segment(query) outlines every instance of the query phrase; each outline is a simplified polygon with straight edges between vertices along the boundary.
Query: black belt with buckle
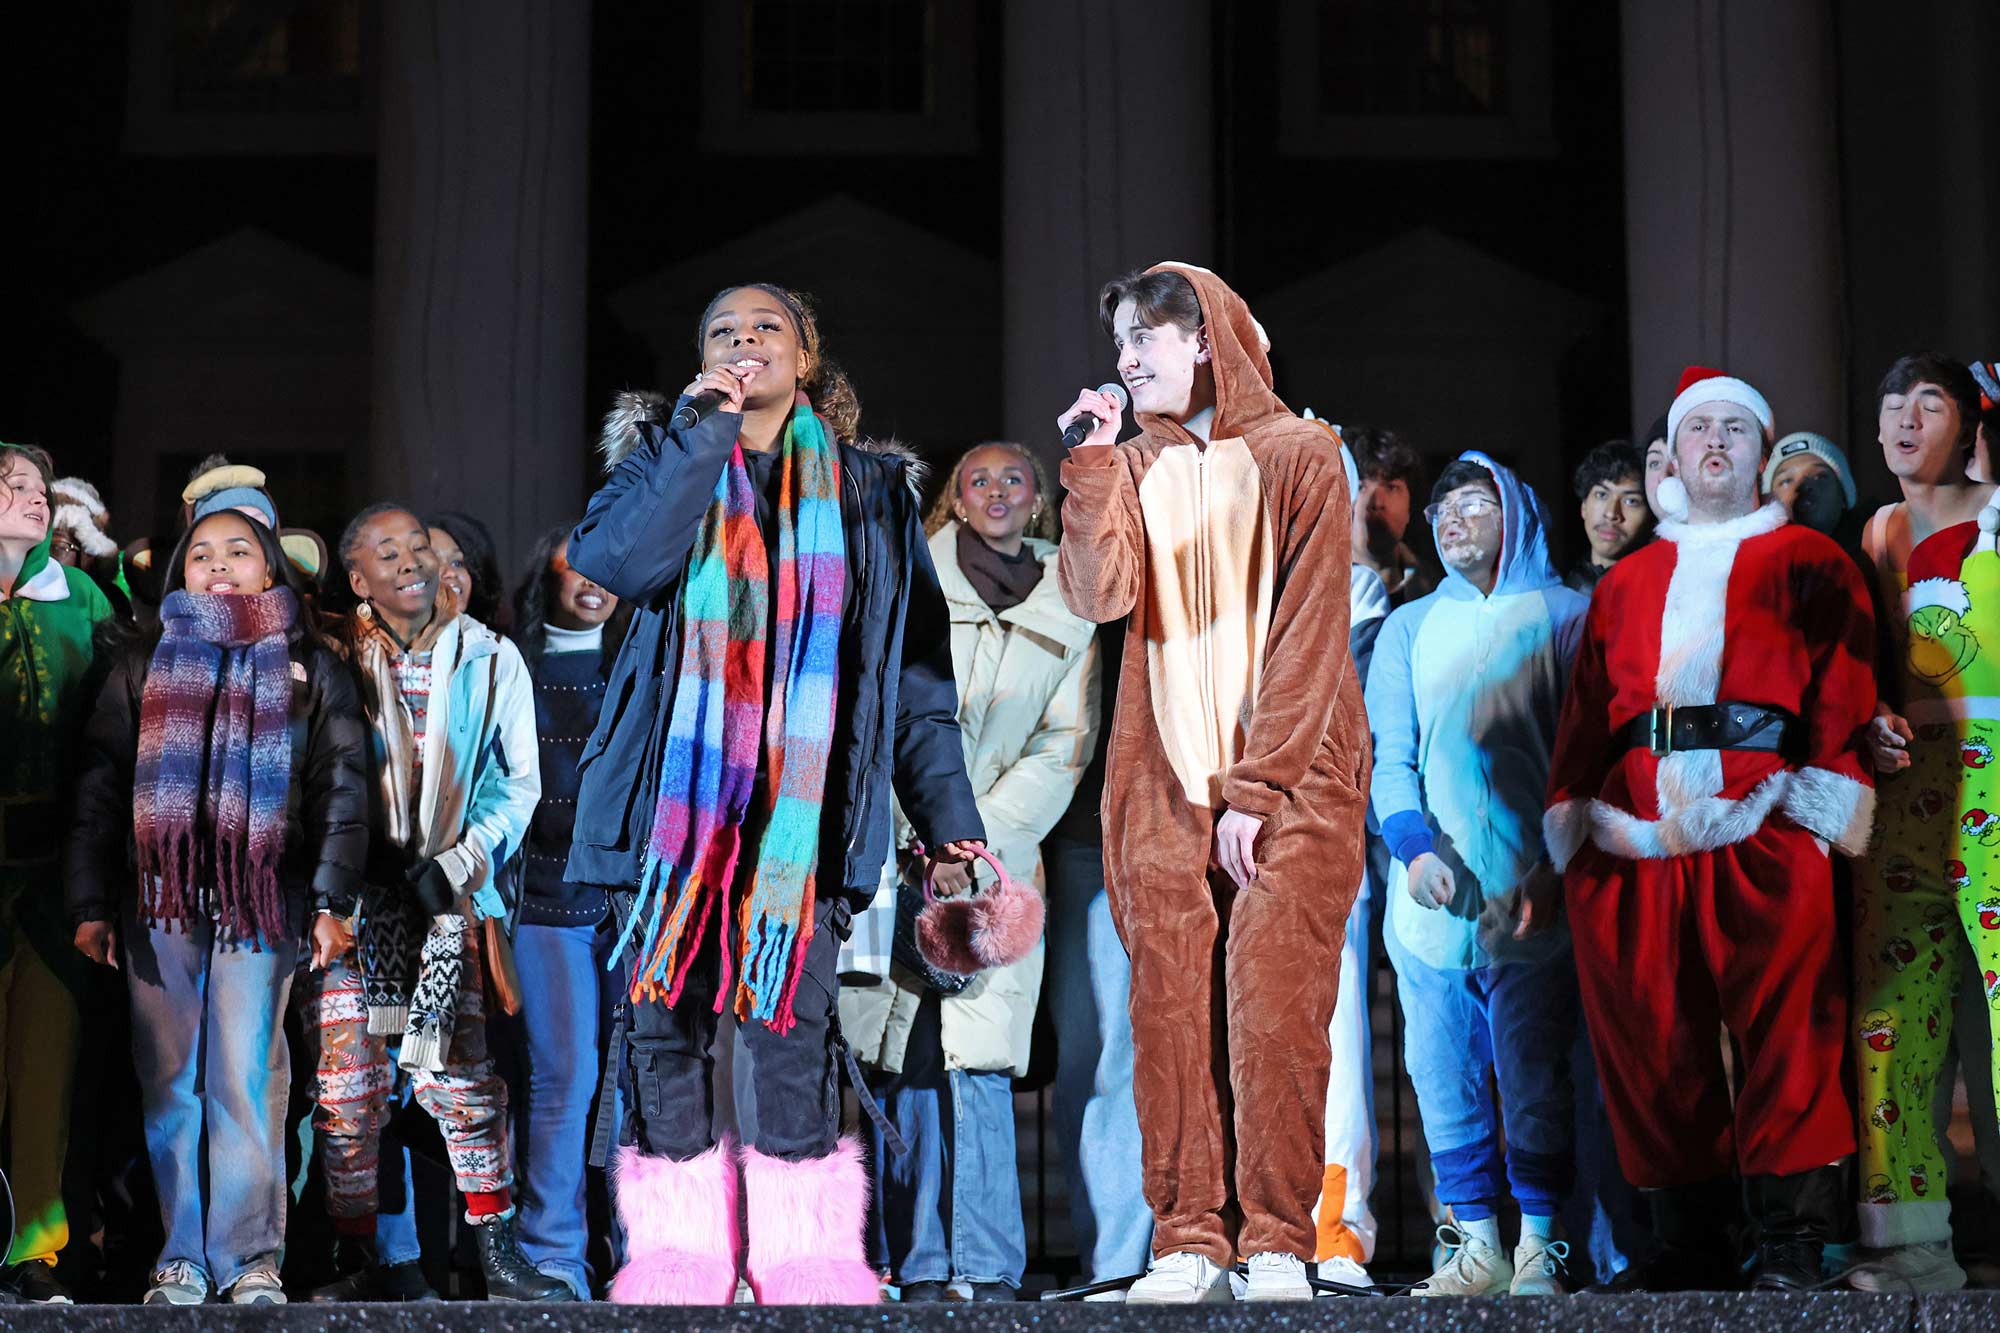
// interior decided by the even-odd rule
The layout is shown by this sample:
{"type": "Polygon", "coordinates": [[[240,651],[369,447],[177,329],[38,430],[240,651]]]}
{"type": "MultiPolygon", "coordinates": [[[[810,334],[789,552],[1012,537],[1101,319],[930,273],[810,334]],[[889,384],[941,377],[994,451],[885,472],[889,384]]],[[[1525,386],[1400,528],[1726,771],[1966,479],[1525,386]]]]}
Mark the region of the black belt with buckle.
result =
{"type": "Polygon", "coordinates": [[[1620,731],[1621,749],[1646,749],[1656,756],[1695,750],[1737,750],[1781,752],[1796,729],[1794,717],[1785,711],[1741,703],[1720,703],[1711,705],[1663,706],[1637,716],[1620,731]]]}

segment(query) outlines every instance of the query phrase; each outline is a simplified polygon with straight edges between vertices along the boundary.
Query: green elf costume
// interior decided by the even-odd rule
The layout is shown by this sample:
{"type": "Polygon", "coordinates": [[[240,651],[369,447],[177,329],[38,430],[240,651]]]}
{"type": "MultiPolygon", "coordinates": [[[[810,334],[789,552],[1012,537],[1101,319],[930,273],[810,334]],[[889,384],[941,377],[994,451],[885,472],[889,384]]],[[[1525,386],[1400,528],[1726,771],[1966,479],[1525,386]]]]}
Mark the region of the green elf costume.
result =
{"type": "Polygon", "coordinates": [[[93,660],[92,631],[112,613],[109,601],[85,573],[50,560],[50,536],[46,534],[27,556],[10,590],[0,591],[0,1113],[10,1122],[6,1158],[18,1223],[7,1263],[53,1263],[69,1237],[60,1188],[70,1120],[70,1090],[78,1037],[77,989],[87,965],[74,947],[62,902],[57,849],[68,822],[65,806],[73,739],[90,702],[84,680],[93,660]]]}

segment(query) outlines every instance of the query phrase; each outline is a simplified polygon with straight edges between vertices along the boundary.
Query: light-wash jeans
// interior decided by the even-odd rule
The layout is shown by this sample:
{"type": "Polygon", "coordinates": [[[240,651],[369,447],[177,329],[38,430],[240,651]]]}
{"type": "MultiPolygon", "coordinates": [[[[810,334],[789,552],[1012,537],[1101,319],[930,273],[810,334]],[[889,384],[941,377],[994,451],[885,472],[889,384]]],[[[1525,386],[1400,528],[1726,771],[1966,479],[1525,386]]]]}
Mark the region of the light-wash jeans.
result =
{"type": "Polygon", "coordinates": [[[892,1275],[899,1285],[928,1281],[1005,1284],[1018,1290],[1026,1260],[1026,1238],[1020,1198],[1011,1072],[947,1069],[941,1044],[939,996],[931,992],[923,998],[908,1039],[901,1073],[882,1080],[876,1099],[909,1148],[901,1156],[887,1150],[871,1121],[872,1146],[880,1177],[882,1236],[892,1275]]]}
{"type": "Polygon", "coordinates": [[[559,926],[522,923],[512,941],[525,1002],[518,1019],[508,1026],[517,1040],[526,1089],[516,1112],[516,1178],[519,1189],[519,1232],[522,1251],[539,1270],[568,1284],[580,1300],[590,1300],[591,1277],[586,1255],[588,1240],[585,1194],[590,1109],[600,1075],[598,1040],[600,979],[603,961],[598,954],[599,931],[595,925],[559,926]]]}
{"type": "Polygon", "coordinates": [[[249,945],[219,942],[211,922],[162,931],[129,917],[124,921],[135,1063],[141,1090],[147,1145],[166,1235],[159,1263],[186,1262],[203,1270],[222,1291],[260,1263],[275,1266],[283,1240],[288,1197],[284,1141],[285,1115],[291,1070],[283,1020],[297,960],[297,942],[282,939],[254,952],[249,945]]]}
{"type": "Polygon", "coordinates": [[[1525,1213],[1555,1216],[1572,1190],[1574,1175],[1574,1097],[1571,1068],[1580,1008],[1573,958],[1567,947],[1550,960],[1470,969],[1434,969],[1402,949],[1393,928],[1385,933],[1405,1016],[1405,1065],[1415,1090],[1441,1202],[1463,1222],[1491,1217],[1508,1190],[1525,1213]],[[1496,1116],[1494,1083],[1505,1125],[1504,1166],[1500,1116],[1496,1116]]]}
{"type": "Polygon", "coordinates": [[[1142,1192],[1141,1140],[1133,1093],[1133,1051],[1129,1004],[1130,964],[1114,924],[1105,888],[1101,845],[1053,837],[1042,845],[1048,900],[1046,956],[1050,1008],[1058,1043],[1053,1109],[1056,1135],[1062,1153],[1073,1232],[1088,1279],[1099,1281],[1143,1272],[1149,1257],[1153,1216],[1142,1192]]]}

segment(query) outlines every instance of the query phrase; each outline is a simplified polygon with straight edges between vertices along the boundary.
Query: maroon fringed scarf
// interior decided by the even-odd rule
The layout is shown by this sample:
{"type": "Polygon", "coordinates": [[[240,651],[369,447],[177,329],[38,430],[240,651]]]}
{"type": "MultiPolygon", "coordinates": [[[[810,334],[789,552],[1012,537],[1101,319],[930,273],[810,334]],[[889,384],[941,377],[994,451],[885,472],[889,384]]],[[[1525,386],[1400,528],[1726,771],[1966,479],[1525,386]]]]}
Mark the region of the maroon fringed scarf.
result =
{"type": "Polygon", "coordinates": [[[141,916],[149,924],[191,923],[212,911],[223,933],[261,950],[261,943],[282,939],[288,928],[276,871],[284,837],[285,808],[291,780],[290,708],[293,681],[287,634],[299,611],[291,591],[279,587],[255,595],[171,593],[161,607],[163,635],[152,657],[142,696],[133,799],[135,836],[141,877],[141,916]]]}

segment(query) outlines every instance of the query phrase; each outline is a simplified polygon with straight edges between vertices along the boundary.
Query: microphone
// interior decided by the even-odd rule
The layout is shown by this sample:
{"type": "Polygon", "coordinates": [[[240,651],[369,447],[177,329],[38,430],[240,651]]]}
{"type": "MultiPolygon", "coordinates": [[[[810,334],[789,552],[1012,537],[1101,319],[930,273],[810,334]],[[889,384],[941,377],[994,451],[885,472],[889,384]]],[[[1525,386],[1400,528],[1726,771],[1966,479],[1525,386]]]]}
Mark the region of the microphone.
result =
{"type": "Polygon", "coordinates": [[[711,415],[728,401],[727,396],[718,389],[705,389],[693,396],[675,412],[669,423],[671,428],[681,430],[690,429],[711,415]]]}
{"type": "MultiPolygon", "coordinates": [[[[1087,436],[1102,423],[1096,416],[1086,412],[1078,416],[1065,431],[1062,438],[1062,444],[1065,449],[1072,449],[1082,443],[1087,436]]],[[[1122,383],[1110,382],[1099,386],[1097,391],[1115,401],[1121,410],[1129,405],[1129,396],[1122,383]]]]}

